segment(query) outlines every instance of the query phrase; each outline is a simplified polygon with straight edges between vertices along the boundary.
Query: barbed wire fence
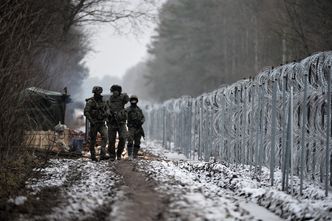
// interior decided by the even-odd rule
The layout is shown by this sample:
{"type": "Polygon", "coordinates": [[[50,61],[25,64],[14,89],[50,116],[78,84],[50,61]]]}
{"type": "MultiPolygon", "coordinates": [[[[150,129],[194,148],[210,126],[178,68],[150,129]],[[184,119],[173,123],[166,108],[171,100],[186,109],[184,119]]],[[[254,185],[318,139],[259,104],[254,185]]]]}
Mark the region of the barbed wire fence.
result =
{"type": "Polygon", "coordinates": [[[330,154],[331,118],[331,97],[332,51],[315,54],[300,61],[264,70],[252,79],[245,79],[194,98],[187,96],[169,100],[161,104],[147,106],[145,110],[147,121],[145,125],[149,139],[162,141],[164,148],[184,153],[189,159],[208,161],[212,157],[218,161],[236,164],[249,165],[254,174],[260,174],[263,166],[270,168],[270,175],[271,185],[274,186],[274,172],[277,168],[282,170],[282,187],[283,191],[289,191],[293,175],[300,176],[300,194],[303,190],[303,179],[309,179],[318,180],[325,185],[325,194],[328,195],[328,189],[332,184],[332,178],[329,174],[332,169],[332,163],[330,154]]]}

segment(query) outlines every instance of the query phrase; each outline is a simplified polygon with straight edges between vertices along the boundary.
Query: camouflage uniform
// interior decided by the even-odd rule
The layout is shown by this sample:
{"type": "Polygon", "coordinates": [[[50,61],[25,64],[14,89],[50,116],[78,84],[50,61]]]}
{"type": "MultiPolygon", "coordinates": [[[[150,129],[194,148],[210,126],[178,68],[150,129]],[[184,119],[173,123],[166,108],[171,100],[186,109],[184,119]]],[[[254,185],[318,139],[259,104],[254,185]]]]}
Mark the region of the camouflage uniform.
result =
{"type": "MultiPolygon", "coordinates": [[[[118,133],[119,137],[119,141],[116,156],[117,154],[117,159],[121,159],[121,155],[124,149],[126,140],[126,132],[127,134],[126,125],[127,115],[124,107],[126,103],[128,103],[129,99],[128,95],[124,93],[121,93],[121,88],[119,85],[119,95],[115,96],[116,95],[111,95],[109,101],[107,101],[108,113],[107,125],[108,125],[109,148],[109,152],[111,160],[115,160],[115,152],[116,134],[118,133]]],[[[111,91],[113,87],[114,86],[112,86],[111,91]]]]}
{"type": "Polygon", "coordinates": [[[128,117],[128,124],[127,122],[128,130],[128,142],[127,146],[128,152],[129,157],[133,156],[135,159],[137,156],[137,154],[140,147],[140,141],[142,136],[144,136],[144,132],[142,126],[145,120],[142,110],[135,104],[139,101],[138,100],[136,96],[131,96],[130,100],[132,103],[132,100],[136,100],[136,102],[131,104],[126,110],[128,117]]]}
{"type": "Polygon", "coordinates": [[[100,133],[102,138],[101,151],[101,158],[105,158],[105,149],[107,141],[107,129],[105,125],[106,115],[107,117],[106,108],[106,104],[103,100],[103,97],[100,95],[98,96],[94,95],[96,96],[86,99],[86,105],[84,109],[84,114],[89,121],[90,123],[90,130],[89,134],[90,138],[90,145],[89,150],[90,148],[91,158],[92,160],[96,160],[95,151],[95,147],[97,134],[98,132],[100,133]]]}

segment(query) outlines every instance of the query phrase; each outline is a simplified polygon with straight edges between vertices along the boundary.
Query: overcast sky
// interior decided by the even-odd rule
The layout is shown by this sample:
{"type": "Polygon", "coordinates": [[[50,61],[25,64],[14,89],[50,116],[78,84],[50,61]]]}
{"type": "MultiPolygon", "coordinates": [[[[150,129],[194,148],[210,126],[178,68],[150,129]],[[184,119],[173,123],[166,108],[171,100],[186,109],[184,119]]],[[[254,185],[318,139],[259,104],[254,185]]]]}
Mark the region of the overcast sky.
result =
{"type": "MultiPolygon", "coordinates": [[[[83,61],[89,69],[89,76],[83,83],[82,88],[84,97],[91,96],[91,87],[98,85],[105,87],[104,91],[106,92],[111,84],[117,84],[121,83],[121,79],[128,69],[129,69],[147,58],[147,47],[154,32],[156,25],[148,22],[144,28],[141,27],[140,33],[125,35],[120,35],[114,32],[114,30],[112,26],[108,24],[99,24],[96,26],[87,26],[86,29],[90,33],[89,37],[91,50],[83,61]]],[[[155,3],[158,9],[162,5],[165,0],[156,0],[155,3]]],[[[143,0],[130,0],[133,5],[143,0]]],[[[76,97],[81,98],[83,94],[80,94],[76,97]]]]}
{"type": "MultiPolygon", "coordinates": [[[[115,33],[111,26],[101,25],[97,27],[94,27],[90,39],[90,46],[92,50],[89,52],[84,61],[90,71],[89,76],[83,83],[82,87],[83,97],[87,97],[91,96],[91,88],[95,85],[99,85],[103,87],[106,94],[111,84],[121,84],[120,80],[127,70],[147,57],[147,46],[150,41],[150,38],[153,33],[155,27],[145,28],[144,32],[134,35],[120,35],[115,33]]],[[[78,98],[82,98],[82,94],[78,94],[78,98]]]]}
{"type": "Polygon", "coordinates": [[[135,35],[121,35],[114,33],[112,27],[106,25],[102,25],[93,29],[93,33],[91,37],[90,44],[92,51],[87,55],[85,59],[86,65],[90,70],[90,77],[97,77],[101,78],[107,75],[118,77],[122,77],[128,69],[142,60],[146,58],[147,52],[147,45],[149,41],[155,27],[145,28],[144,33],[139,34],[135,35]]]}

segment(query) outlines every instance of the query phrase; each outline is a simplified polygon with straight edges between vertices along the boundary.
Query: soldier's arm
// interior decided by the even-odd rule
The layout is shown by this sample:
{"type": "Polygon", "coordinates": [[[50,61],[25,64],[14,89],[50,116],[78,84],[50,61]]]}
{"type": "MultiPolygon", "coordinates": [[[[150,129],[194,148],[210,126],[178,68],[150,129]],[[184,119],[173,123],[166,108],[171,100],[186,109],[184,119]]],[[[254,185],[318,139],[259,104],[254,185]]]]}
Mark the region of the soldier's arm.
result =
{"type": "Polygon", "coordinates": [[[127,93],[123,93],[124,97],[123,100],[124,104],[127,104],[129,101],[129,97],[127,93]]]}
{"type": "Polygon", "coordinates": [[[145,117],[142,110],[140,108],[141,118],[141,124],[143,125],[145,121],[145,117]]]}
{"type": "Polygon", "coordinates": [[[91,101],[88,100],[84,109],[84,114],[89,121],[89,122],[93,124],[93,120],[90,114],[92,109],[92,106],[91,101]]]}

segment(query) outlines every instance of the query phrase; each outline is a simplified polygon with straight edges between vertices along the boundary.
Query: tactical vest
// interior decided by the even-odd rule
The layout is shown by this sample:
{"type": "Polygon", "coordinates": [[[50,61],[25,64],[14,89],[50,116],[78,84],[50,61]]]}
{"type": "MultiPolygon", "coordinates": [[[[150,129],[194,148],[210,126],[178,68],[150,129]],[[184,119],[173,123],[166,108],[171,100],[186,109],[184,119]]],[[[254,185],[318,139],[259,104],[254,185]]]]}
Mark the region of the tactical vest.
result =
{"type": "Polygon", "coordinates": [[[108,122],[111,123],[125,123],[126,119],[127,121],[127,116],[126,112],[124,108],[126,103],[128,103],[129,99],[128,95],[126,94],[120,94],[120,95],[116,97],[112,95],[111,95],[109,100],[107,103],[108,109],[109,107],[110,114],[108,118],[108,122]]]}
{"type": "Polygon", "coordinates": [[[140,108],[138,107],[131,107],[131,106],[126,109],[128,117],[128,127],[140,127],[142,122],[142,120],[144,117],[142,112],[140,108]]]}
{"type": "Polygon", "coordinates": [[[87,105],[90,105],[90,115],[93,120],[100,122],[104,122],[106,119],[106,107],[105,103],[102,99],[97,101],[94,97],[92,97],[86,100],[88,102],[87,105]]]}

